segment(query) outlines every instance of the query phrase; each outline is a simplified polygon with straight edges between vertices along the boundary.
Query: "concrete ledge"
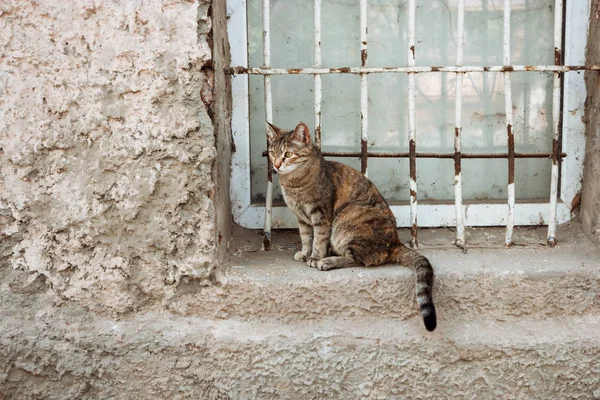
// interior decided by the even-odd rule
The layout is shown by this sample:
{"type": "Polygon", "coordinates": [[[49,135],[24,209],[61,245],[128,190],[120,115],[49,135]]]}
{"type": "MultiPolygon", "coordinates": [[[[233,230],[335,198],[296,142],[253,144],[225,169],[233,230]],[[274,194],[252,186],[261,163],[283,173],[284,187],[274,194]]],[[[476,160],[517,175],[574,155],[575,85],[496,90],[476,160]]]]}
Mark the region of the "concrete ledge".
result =
{"type": "Polygon", "coordinates": [[[150,313],[126,321],[79,319],[57,316],[36,322],[10,317],[0,321],[0,393],[7,399],[128,398],[277,399],[286,398],[335,399],[442,398],[592,398],[600,395],[600,318],[596,316],[563,317],[536,321],[525,319],[508,323],[481,319],[468,323],[456,322],[443,324],[432,334],[426,332],[418,320],[404,321],[382,320],[374,322],[333,319],[285,324],[269,322],[218,321],[150,313]]]}
{"type": "Polygon", "coordinates": [[[437,301],[440,319],[436,332],[426,332],[414,306],[412,272],[402,267],[365,268],[322,272],[288,261],[296,245],[296,234],[277,236],[275,252],[247,251],[232,255],[228,272],[215,278],[222,284],[204,288],[194,281],[182,286],[167,306],[186,315],[154,311],[121,314],[119,318],[101,317],[55,295],[42,280],[24,286],[12,280],[10,268],[0,270],[0,399],[251,399],[297,399],[484,398],[600,398],[600,326],[598,253],[578,230],[569,234],[561,233],[559,247],[550,249],[533,240],[520,240],[514,249],[489,248],[489,243],[502,236],[502,231],[481,230],[487,237],[479,247],[473,238],[467,255],[444,243],[452,232],[421,234],[423,250],[438,270],[437,301]]]}
{"type": "MultiPolygon", "coordinates": [[[[515,235],[520,245],[507,250],[502,247],[490,248],[496,236],[503,237],[504,230],[488,229],[477,231],[486,238],[477,242],[477,237],[471,238],[472,246],[465,255],[455,247],[444,243],[453,233],[431,230],[422,232],[422,253],[429,257],[436,271],[437,279],[434,295],[440,321],[470,321],[484,315],[498,319],[528,315],[540,317],[567,315],[580,315],[600,310],[600,252],[589,243],[578,228],[569,229],[564,226],[560,232],[561,243],[555,249],[544,246],[546,228],[522,229],[515,235]]],[[[231,257],[229,271],[221,280],[224,285],[208,287],[190,286],[181,290],[168,306],[170,310],[181,314],[216,319],[232,318],[288,321],[317,319],[325,317],[378,319],[385,318],[402,320],[415,316],[418,312],[414,297],[414,280],[412,270],[399,266],[387,266],[375,268],[353,268],[324,272],[309,268],[303,263],[293,261],[292,256],[298,240],[295,232],[278,232],[275,242],[279,247],[268,253],[260,250],[259,235],[250,236],[247,251],[231,257]]]]}

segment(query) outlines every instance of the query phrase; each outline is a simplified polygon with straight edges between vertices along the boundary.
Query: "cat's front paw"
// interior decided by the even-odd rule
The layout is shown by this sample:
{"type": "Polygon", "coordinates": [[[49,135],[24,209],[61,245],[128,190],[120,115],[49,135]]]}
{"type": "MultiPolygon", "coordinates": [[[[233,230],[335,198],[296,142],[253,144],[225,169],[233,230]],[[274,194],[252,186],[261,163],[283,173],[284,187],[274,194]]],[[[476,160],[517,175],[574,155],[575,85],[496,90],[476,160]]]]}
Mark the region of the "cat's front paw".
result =
{"type": "Polygon", "coordinates": [[[294,256],[294,260],[299,261],[307,261],[307,256],[301,251],[297,251],[294,256]]]}
{"type": "Polygon", "coordinates": [[[313,257],[309,257],[306,262],[309,267],[313,268],[317,268],[318,263],[320,259],[318,258],[313,257]]]}
{"type": "Polygon", "coordinates": [[[317,264],[317,268],[322,271],[327,271],[336,268],[336,267],[335,263],[330,259],[332,258],[325,258],[320,260],[317,264]]]}

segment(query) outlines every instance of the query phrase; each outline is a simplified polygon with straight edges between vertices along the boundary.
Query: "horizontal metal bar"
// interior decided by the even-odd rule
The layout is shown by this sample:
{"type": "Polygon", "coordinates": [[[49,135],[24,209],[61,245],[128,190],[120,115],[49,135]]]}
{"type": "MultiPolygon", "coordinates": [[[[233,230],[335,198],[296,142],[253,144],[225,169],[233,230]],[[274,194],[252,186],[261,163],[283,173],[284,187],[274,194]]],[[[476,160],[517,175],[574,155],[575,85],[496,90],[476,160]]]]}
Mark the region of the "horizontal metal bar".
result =
{"type": "Polygon", "coordinates": [[[235,75],[241,74],[262,75],[285,75],[308,74],[339,74],[343,73],[352,74],[387,73],[387,72],[404,73],[450,72],[455,73],[482,72],[556,72],[561,73],[573,71],[600,71],[600,65],[590,65],[586,66],[580,65],[566,66],[558,65],[519,65],[511,66],[421,66],[399,67],[351,67],[329,68],[294,68],[290,69],[274,68],[247,68],[239,66],[224,69],[225,73],[235,75]]]}
{"type": "MultiPolygon", "coordinates": [[[[509,154],[507,153],[460,153],[460,159],[509,159],[509,154]]],[[[378,158],[410,158],[410,152],[367,152],[367,157],[378,158]]],[[[430,158],[453,159],[455,158],[455,153],[420,153],[416,152],[416,158],[430,158]]],[[[363,153],[361,152],[322,152],[322,155],[328,157],[339,157],[346,158],[355,157],[360,158],[363,153]]],[[[514,158],[543,158],[552,159],[553,155],[552,153],[514,153],[514,158]]],[[[561,153],[560,158],[567,158],[567,153],[561,153]]],[[[262,153],[263,158],[267,156],[267,150],[262,153]]]]}

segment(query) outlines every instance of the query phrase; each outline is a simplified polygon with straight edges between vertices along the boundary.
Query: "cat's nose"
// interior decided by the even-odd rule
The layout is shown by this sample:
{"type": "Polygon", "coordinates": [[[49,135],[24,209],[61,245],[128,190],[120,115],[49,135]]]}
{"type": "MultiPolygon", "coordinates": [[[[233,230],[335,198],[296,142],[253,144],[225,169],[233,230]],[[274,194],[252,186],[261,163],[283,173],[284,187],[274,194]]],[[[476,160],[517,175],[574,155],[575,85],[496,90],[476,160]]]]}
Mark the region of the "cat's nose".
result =
{"type": "Polygon", "coordinates": [[[274,163],[274,168],[277,172],[280,168],[282,163],[280,162],[278,163],[274,163]]]}

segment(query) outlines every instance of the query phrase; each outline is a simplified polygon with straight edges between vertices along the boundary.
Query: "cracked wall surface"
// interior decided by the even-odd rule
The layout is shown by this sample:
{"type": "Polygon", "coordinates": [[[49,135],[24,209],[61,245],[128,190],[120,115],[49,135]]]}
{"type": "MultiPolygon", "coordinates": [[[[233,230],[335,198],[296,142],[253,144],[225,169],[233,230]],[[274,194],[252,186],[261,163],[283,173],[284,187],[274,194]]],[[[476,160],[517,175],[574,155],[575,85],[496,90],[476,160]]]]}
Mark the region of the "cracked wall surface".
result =
{"type": "MultiPolygon", "coordinates": [[[[584,231],[593,242],[600,246],[600,113],[600,75],[596,72],[587,72],[585,78],[587,91],[586,110],[586,148],[583,183],[583,191],[581,201],[580,217],[584,231]]],[[[592,9],[590,21],[586,59],[587,65],[596,65],[600,64],[600,22],[596,14],[592,9]]]]}
{"type": "MultiPolygon", "coordinates": [[[[126,312],[148,305],[160,305],[171,297],[182,280],[196,279],[209,285],[222,246],[218,246],[229,222],[224,215],[217,221],[215,209],[228,200],[214,180],[229,173],[217,168],[228,168],[228,153],[222,153],[216,163],[217,147],[221,146],[211,106],[215,98],[226,108],[222,93],[214,92],[211,1],[161,0],[149,2],[120,2],[112,0],[78,0],[66,2],[23,0],[0,1],[0,260],[29,283],[43,280],[58,302],[73,301],[95,311],[126,312]]],[[[227,123],[219,122],[221,132],[225,132],[227,123]]]]}

